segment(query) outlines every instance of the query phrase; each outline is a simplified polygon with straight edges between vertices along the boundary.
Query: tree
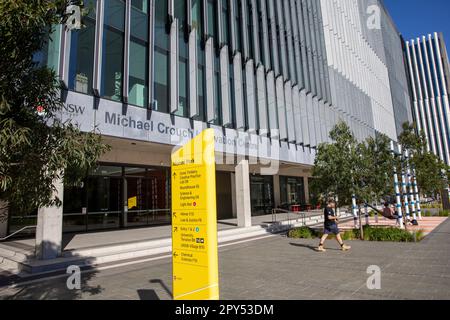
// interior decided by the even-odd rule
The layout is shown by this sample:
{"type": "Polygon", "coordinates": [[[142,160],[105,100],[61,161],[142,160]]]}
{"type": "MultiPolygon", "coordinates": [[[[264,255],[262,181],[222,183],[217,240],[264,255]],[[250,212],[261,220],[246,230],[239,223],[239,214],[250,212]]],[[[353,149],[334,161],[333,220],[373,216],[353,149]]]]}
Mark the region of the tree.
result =
{"type": "Polygon", "coordinates": [[[392,171],[395,165],[395,161],[391,154],[390,145],[391,140],[385,134],[376,134],[375,137],[368,137],[365,141],[360,143],[357,151],[359,159],[357,162],[357,169],[354,174],[355,186],[355,192],[360,204],[365,203],[370,203],[381,199],[388,194],[392,194],[394,185],[392,171]]]}
{"type": "MultiPolygon", "coordinates": [[[[44,66],[40,66],[33,60],[33,56],[42,49],[49,39],[54,26],[65,21],[65,10],[68,3],[62,0],[2,0],[0,4],[0,71],[0,199],[0,203],[12,203],[21,211],[26,212],[42,206],[61,205],[61,200],[53,196],[55,189],[54,181],[63,177],[64,172],[71,173],[64,175],[65,184],[77,184],[91,167],[95,165],[98,159],[109,147],[102,143],[101,136],[94,132],[82,133],[77,126],[69,122],[62,122],[58,116],[63,106],[61,99],[61,90],[57,76],[54,71],[44,66]]],[[[0,210],[5,215],[7,207],[3,206],[0,210]]]]}
{"type": "Polygon", "coordinates": [[[407,122],[403,124],[403,131],[399,138],[399,142],[404,150],[408,150],[410,155],[409,164],[416,169],[416,173],[417,183],[422,193],[429,195],[441,194],[443,189],[447,188],[448,182],[448,176],[449,168],[438,156],[427,150],[427,141],[423,131],[416,135],[416,126],[407,122]]]}
{"type": "Polygon", "coordinates": [[[351,203],[352,194],[354,190],[353,173],[356,169],[355,165],[357,160],[356,152],[357,148],[357,142],[353,134],[348,126],[345,122],[339,122],[330,133],[330,137],[334,143],[324,143],[319,145],[317,152],[312,174],[314,178],[311,187],[314,192],[325,197],[331,196],[338,198],[339,204],[347,204],[351,203]]]}

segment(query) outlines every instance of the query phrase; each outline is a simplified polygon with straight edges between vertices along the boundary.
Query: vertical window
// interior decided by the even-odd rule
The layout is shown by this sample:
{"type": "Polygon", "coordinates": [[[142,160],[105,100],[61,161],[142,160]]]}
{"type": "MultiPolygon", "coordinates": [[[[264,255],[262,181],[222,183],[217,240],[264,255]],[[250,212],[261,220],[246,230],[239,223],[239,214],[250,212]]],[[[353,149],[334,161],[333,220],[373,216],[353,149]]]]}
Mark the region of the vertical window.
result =
{"type": "Polygon", "coordinates": [[[179,87],[179,100],[178,111],[174,114],[183,117],[188,117],[189,104],[188,93],[188,83],[189,79],[188,70],[188,43],[186,37],[187,14],[187,10],[186,1],[175,1],[175,16],[178,20],[179,24],[179,66],[178,64],[179,72],[179,79],[177,79],[179,87]]]}
{"type": "Polygon", "coordinates": [[[130,50],[129,65],[129,103],[142,107],[146,107],[148,104],[148,54],[149,50],[148,39],[149,39],[148,32],[149,17],[148,15],[149,9],[148,4],[148,0],[133,0],[131,10],[130,50]]]}
{"type": "Polygon", "coordinates": [[[234,1],[234,10],[235,14],[234,21],[236,28],[236,49],[237,51],[241,51],[242,45],[242,35],[243,37],[241,18],[241,13],[240,2],[237,0],[232,0],[230,1],[234,1]]]}
{"type": "Polygon", "coordinates": [[[167,1],[159,1],[155,1],[155,30],[154,75],[154,88],[155,110],[167,113],[169,109],[169,89],[168,85],[169,73],[168,57],[169,51],[169,37],[167,29],[168,15],[168,5],[167,1]]]}
{"type": "Polygon", "coordinates": [[[203,0],[191,0],[192,7],[191,9],[192,27],[197,29],[197,35],[199,42],[202,37],[202,29],[201,10],[201,1],[203,0]]]}
{"type": "Polygon", "coordinates": [[[208,22],[207,26],[208,28],[207,32],[209,36],[213,37],[216,43],[218,37],[217,36],[217,25],[216,25],[218,18],[217,20],[217,15],[216,4],[217,6],[216,0],[208,0],[207,7],[208,19],[207,23],[208,22]]]}
{"type": "Polygon", "coordinates": [[[84,23],[85,27],[79,30],[75,30],[71,31],[71,44],[69,68],[69,89],[85,94],[92,93],[93,83],[95,37],[96,0],[90,0],[85,2],[85,8],[89,10],[88,15],[84,17],[84,23]]]}
{"type": "Polygon", "coordinates": [[[105,2],[105,8],[103,44],[102,75],[101,95],[109,99],[117,101],[122,101],[124,49],[125,8],[125,2],[122,0],[110,0],[105,2]]]}
{"type": "Polygon", "coordinates": [[[232,42],[230,40],[229,37],[229,23],[228,4],[227,6],[228,1],[222,1],[222,11],[221,9],[222,15],[222,36],[223,42],[228,44],[232,42]]]}

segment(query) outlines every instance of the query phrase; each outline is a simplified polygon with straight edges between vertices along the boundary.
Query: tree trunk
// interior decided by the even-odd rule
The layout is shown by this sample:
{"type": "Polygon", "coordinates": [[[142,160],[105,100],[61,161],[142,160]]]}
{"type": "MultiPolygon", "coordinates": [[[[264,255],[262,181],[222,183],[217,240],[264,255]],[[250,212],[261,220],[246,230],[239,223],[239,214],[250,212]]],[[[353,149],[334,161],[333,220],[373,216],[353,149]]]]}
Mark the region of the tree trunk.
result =
{"type": "Polygon", "coordinates": [[[0,199],[0,238],[6,237],[7,236],[9,208],[9,203],[0,199]]]}
{"type": "Polygon", "coordinates": [[[362,223],[362,219],[361,206],[359,205],[358,204],[359,220],[360,236],[360,240],[364,240],[364,232],[362,223]]]}

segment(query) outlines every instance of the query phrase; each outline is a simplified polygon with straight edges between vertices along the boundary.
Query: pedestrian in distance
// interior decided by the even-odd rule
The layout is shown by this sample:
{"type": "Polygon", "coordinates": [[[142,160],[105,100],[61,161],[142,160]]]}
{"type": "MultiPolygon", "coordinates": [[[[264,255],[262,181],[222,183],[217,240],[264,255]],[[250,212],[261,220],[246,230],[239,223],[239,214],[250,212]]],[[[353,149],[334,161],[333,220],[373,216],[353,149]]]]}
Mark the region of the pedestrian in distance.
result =
{"type": "Polygon", "coordinates": [[[327,201],[327,205],[324,211],[324,233],[320,241],[319,247],[317,249],[318,252],[325,252],[324,243],[327,238],[330,234],[334,234],[340,246],[342,251],[347,251],[351,249],[351,246],[345,245],[341,237],[339,228],[338,227],[338,218],[335,212],[336,203],[334,199],[330,199],[327,201]]]}

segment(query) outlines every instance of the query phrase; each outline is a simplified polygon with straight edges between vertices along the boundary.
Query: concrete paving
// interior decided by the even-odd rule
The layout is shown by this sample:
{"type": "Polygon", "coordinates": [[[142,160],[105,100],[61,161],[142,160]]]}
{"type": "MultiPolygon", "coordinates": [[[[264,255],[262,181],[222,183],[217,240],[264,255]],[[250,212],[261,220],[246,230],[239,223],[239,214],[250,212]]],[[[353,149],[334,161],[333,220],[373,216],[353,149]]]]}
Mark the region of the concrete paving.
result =
{"type": "MultiPolygon", "coordinates": [[[[420,243],[382,243],[353,241],[348,243],[354,248],[349,252],[341,252],[333,239],[326,243],[327,253],[318,253],[314,250],[318,240],[295,240],[276,235],[260,240],[224,246],[219,249],[220,289],[222,299],[352,299],[387,300],[410,299],[450,299],[450,220],[447,219],[420,243]],[[381,290],[369,290],[366,285],[368,277],[367,268],[372,265],[380,266],[381,272],[381,290]]],[[[83,273],[81,290],[68,290],[66,284],[67,275],[49,279],[40,279],[33,282],[15,287],[0,288],[0,299],[137,299],[150,300],[171,298],[171,258],[162,256],[157,260],[115,267],[111,266],[83,273]]]]}

